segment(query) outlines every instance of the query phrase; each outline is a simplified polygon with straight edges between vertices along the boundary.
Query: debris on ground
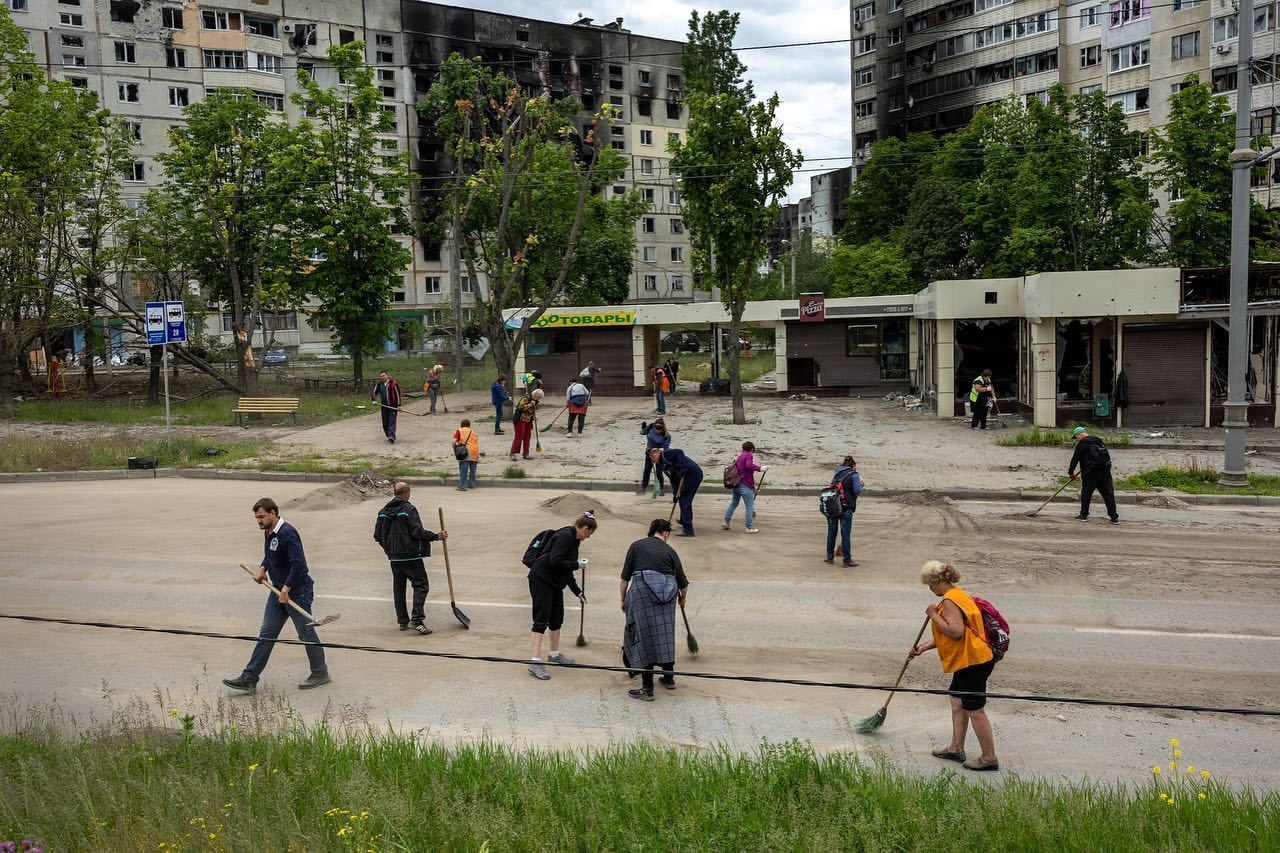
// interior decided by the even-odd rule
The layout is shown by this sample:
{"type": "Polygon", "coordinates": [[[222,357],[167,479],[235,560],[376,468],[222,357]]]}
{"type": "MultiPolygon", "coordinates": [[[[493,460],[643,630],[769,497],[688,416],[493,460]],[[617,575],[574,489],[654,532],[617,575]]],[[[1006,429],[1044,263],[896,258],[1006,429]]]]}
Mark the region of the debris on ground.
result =
{"type": "Polygon", "coordinates": [[[804,393],[797,393],[789,396],[787,399],[793,401],[813,401],[817,399],[815,396],[804,393]]]}
{"type": "Polygon", "coordinates": [[[953,502],[948,496],[927,489],[916,492],[907,492],[897,495],[892,498],[895,502],[907,505],[928,506],[938,506],[949,505],[953,502]]]}
{"type": "Polygon", "coordinates": [[[341,508],[375,498],[385,498],[391,495],[392,479],[384,472],[369,470],[354,475],[336,484],[317,490],[285,504],[285,509],[292,510],[317,511],[341,508]]]}
{"type": "Polygon", "coordinates": [[[1143,506],[1172,509],[1183,510],[1191,509],[1191,505],[1185,501],[1175,497],[1166,495],[1159,495],[1146,498],[1140,502],[1143,506]]]}
{"type": "Polygon", "coordinates": [[[576,492],[570,492],[541,501],[539,506],[547,509],[572,512],[575,518],[585,511],[591,511],[597,518],[613,516],[613,513],[606,508],[602,507],[598,497],[592,497],[576,492]]]}

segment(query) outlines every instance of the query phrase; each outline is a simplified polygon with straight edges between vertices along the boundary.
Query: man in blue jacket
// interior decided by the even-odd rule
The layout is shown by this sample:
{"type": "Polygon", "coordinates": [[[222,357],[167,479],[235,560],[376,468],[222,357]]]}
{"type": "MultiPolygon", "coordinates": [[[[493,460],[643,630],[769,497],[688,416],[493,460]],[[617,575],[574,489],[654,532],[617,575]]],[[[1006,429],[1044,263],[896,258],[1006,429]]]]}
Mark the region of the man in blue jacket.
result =
{"type": "Polygon", "coordinates": [[[505,385],[507,378],[505,374],[500,374],[491,386],[491,403],[495,409],[495,435],[505,435],[502,425],[504,418],[504,411],[505,403],[512,399],[505,385]]]}
{"type": "Polygon", "coordinates": [[[260,584],[268,577],[279,593],[268,595],[258,641],[242,674],[236,678],[222,680],[225,685],[237,690],[253,692],[274,648],[275,642],[287,620],[292,619],[299,638],[304,643],[310,666],[310,676],[297,686],[301,689],[311,689],[330,682],[323,648],[315,630],[299,612],[288,605],[291,600],[308,612],[313,605],[314,589],[299,534],[294,526],[281,519],[278,505],[270,498],[262,498],[253,505],[254,518],[265,535],[263,560],[253,579],[260,584]]]}
{"type": "Polygon", "coordinates": [[[682,528],[680,536],[691,537],[695,536],[693,522],[692,503],[703,478],[703,470],[679,448],[652,449],[649,454],[653,461],[667,477],[673,489],[673,503],[678,502],[680,509],[679,522],[682,528]]]}
{"type": "Polygon", "coordinates": [[[656,464],[651,457],[651,453],[654,449],[665,450],[670,446],[671,437],[665,426],[663,418],[658,418],[651,424],[642,424],[642,431],[646,439],[645,458],[641,486],[638,494],[642,494],[649,489],[650,478],[651,472],[656,473],[656,484],[657,488],[654,497],[663,495],[663,473],[660,465],[656,464]]]}

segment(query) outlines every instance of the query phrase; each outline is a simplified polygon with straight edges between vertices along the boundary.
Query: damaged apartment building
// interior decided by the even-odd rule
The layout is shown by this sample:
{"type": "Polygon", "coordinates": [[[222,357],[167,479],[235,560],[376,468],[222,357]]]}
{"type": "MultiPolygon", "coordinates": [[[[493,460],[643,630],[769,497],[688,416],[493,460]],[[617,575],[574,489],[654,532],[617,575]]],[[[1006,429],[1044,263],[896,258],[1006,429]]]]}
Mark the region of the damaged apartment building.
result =
{"type": "MultiPolygon", "coordinates": [[[[420,127],[415,106],[430,87],[439,64],[453,51],[497,65],[529,89],[580,98],[584,119],[598,106],[611,103],[621,111],[606,143],[627,157],[627,173],[606,192],[641,191],[651,205],[637,223],[630,301],[692,301],[695,297],[688,239],[670,167],[669,140],[685,135],[688,119],[682,75],[682,42],[632,34],[618,17],[599,25],[586,16],[564,24],[413,0],[212,0],[81,0],[58,3],[33,0],[4,0],[47,74],[95,92],[105,108],[125,120],[133,138],[133,160],[124,176],[123,199],[134,206],[163,179],[156,157],[167,148],[167,129],[182,121],[182,109],[223,87],[245,91],[272,111],[296,120],[297,71],[304,68],[322,85],[339,83],[325,58],[330,45],[361,41],[381,94],[381,108],[394,117],[394,127],[377,143],[385,153],[407,152],[426,189],[448,168],[432,129],[420,127]]],[[[389,352],[420,347],[424,333],[449,317],[455,279],[440,239],[425,228],[423,235],[402,235],[413,257],[391,299],[398,329],[384,345],[389,352]]],[[[329,352],[330,334],[307,323],[305,310],[263,314],[260,325],[291,351],[329,352]]],[[[471,317],[484,283],[457,276],[464,319],[471,317]]],[[[220,329],[230,341],[230,316],[212,303],[206,329],[220,329]]],[[[133,288],[138,310],[146,299],[145,282],[133,288]]],[[[125,345],[119,329],[110,334],[113,351],[125,345]]]]}

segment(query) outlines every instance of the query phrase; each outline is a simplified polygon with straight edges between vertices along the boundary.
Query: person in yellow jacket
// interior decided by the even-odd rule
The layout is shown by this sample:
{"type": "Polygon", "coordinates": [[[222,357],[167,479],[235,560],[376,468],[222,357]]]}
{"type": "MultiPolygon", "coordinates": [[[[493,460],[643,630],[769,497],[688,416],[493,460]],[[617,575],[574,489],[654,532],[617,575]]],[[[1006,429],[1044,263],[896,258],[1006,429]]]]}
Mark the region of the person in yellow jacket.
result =
{"type": "Polygon", "coordinates": [[[982,374],[973,380],[969,396],[972,411],[971,428],[980,428],[984,430],[987,428],[987,417],[994,395],[994,387],[992,383],[992,372],[989,368],[983,370],[982,374]]]}
{"type": "MultiPolygon", "coordinates": [[[[932,639],[923,641],[909,650],[909,657],[913,658],[931,649],[937,649],[944,673],[954,674],[949,691],[985,695],[989,677],[995,665],[994,653],[986,641],[982,615],[972,597],[957,585],[961,574],[950,564],[932,560],[924,564],[920,578],[941,601],[926,608],[932,631],[932,639]]],[[[999,770],[992,728],[985,710],[986,695],[951,696],[952,739],[946,747],[931,751],[935,757],[961,762],[965,768],[977,771],[999,770]],[[970,726],[976,735],[982,753],[976,759],[966,760],[965,743],[970,726]]]]}
{"type": "Polygon", "coordinates": [[[472,428],[470,419],[462,419],[458,429],[453,433],[452,440],[455,456],[459,465],[459,477],[457,489],[463,491],[476,488],[476,475],[479,457],[479,445],[478,436],[472,428]],[[464,453],[458,448],[463,448],[466,452],[464,453]]]}

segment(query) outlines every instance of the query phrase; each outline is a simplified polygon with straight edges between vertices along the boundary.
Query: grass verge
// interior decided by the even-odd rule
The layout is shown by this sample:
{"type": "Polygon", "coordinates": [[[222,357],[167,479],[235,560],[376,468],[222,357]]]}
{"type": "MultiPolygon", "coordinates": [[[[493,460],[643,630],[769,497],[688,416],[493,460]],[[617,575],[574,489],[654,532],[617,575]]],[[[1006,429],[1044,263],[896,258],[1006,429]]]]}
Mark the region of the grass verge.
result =
{"type": "MultiPolygon", "coordinates": [[[[1000,446],[1012,447],[1059,446],[1068,445],[1072,443],[1071,431],[1077,426],[1073,424],[1063,429],[1052,429],[1035,426],[1002,437],[996,442],[1000,446]]],[[[1116,433],[1108,434],[1095,430],[1087,424],[1080,424],[1087,428],[1090,434],[1100,436],[1109,447],[1128,447],[1132,443],[1128,433],[1116,433]]]]}
{"type": "MultiPolygon", "coordinates": [[[[42,422],[92,422],[123,425],[145,424],[163,425],[165,421],[163,401],[157,405],[125,397],[91,400],[77,399],[24,401],[16,404],[14,420],[42,422]]],[[[287,389],[278,391],[264,392],[261,396],[299,396],[298,425],[313,426],[372,411],[367,395],[302,392],[287,389]]],[[[236,403],[236,395],[219,393],[171,404],[171,420],[174,425],[209,426],[234,424],[234,416],[231,412],[236,403]]],[[[287,415],[266,416],[264,422],[292,424],[287,415]]]]}
{"type": "Polygon", "coordinates": [[[1186,466],[1166,466],[1137,473],[1116,481],[1114,485],[1116,489],[1138,490],[1169,489],[1191,494],[1241,494],[1271,496],[1280,496],[1280,476],[1248,475],[1249,487],[1244,489],[1225,487],[1220,484],[1220,472],[1215,469],[1200,466],[1193,461],[1186,466]]]}
{"type": "Polygon", "coordinates": [[[104,732],[72,737],[30,727],[0,738],[0,772],[14,783],[0,788],[0,840],[31,837],[50,850],[642,850],[969,850],[975,837],[996,850],[1280,850],[1280,795],[1230,788],[1181,769],[1179,760],[1146,785],[1062,784],[1013,778],[976,782],[948,770],[931,777],[909,775],[844,754],[816,755],[806,744],[763,744],[751,755],[634,744],[590,752],[522,751],[486,742],[447,748],[416,734],[378,733],[364,724],[348,732],[304,724],[231,725],[203,735],[195,716],[173,709],[167,724],[136,725],[117,717],[104,732]]]}
{"type": "Polygon", "coordinates": [[[228,467],[255,456],[262,450],[261,444],[249,442],[224,442],[191,435],[174,436],[171,444],[164,439],[139,440],[122,433],[115,435],[100,435],[79,439],[47,438],[16,435],[0,437],[0,471],[11,472],[94,470],[126,468],[128,457],[150,455],[158,457],[161,467],[228,467]],[[206,453],[209,448],[223,451],[212,455],[206,453]]]}
{"type": "MultiPolygon", "coordinates": [[[[765,348],[740,353],[740,367],[741,381],[745,383],[752,382],[776,368],[773,348],[765,348]]],[[[679,377],[682,382],[687,381],[702,382],[710,378],[712,354],[708,353],[662,353],[662,360],[677,354],[680,364],[679,377]]],[[[722,354],[721,363],[721,376],[727,380],[728,376],[728,356],[722,354]]]]}

